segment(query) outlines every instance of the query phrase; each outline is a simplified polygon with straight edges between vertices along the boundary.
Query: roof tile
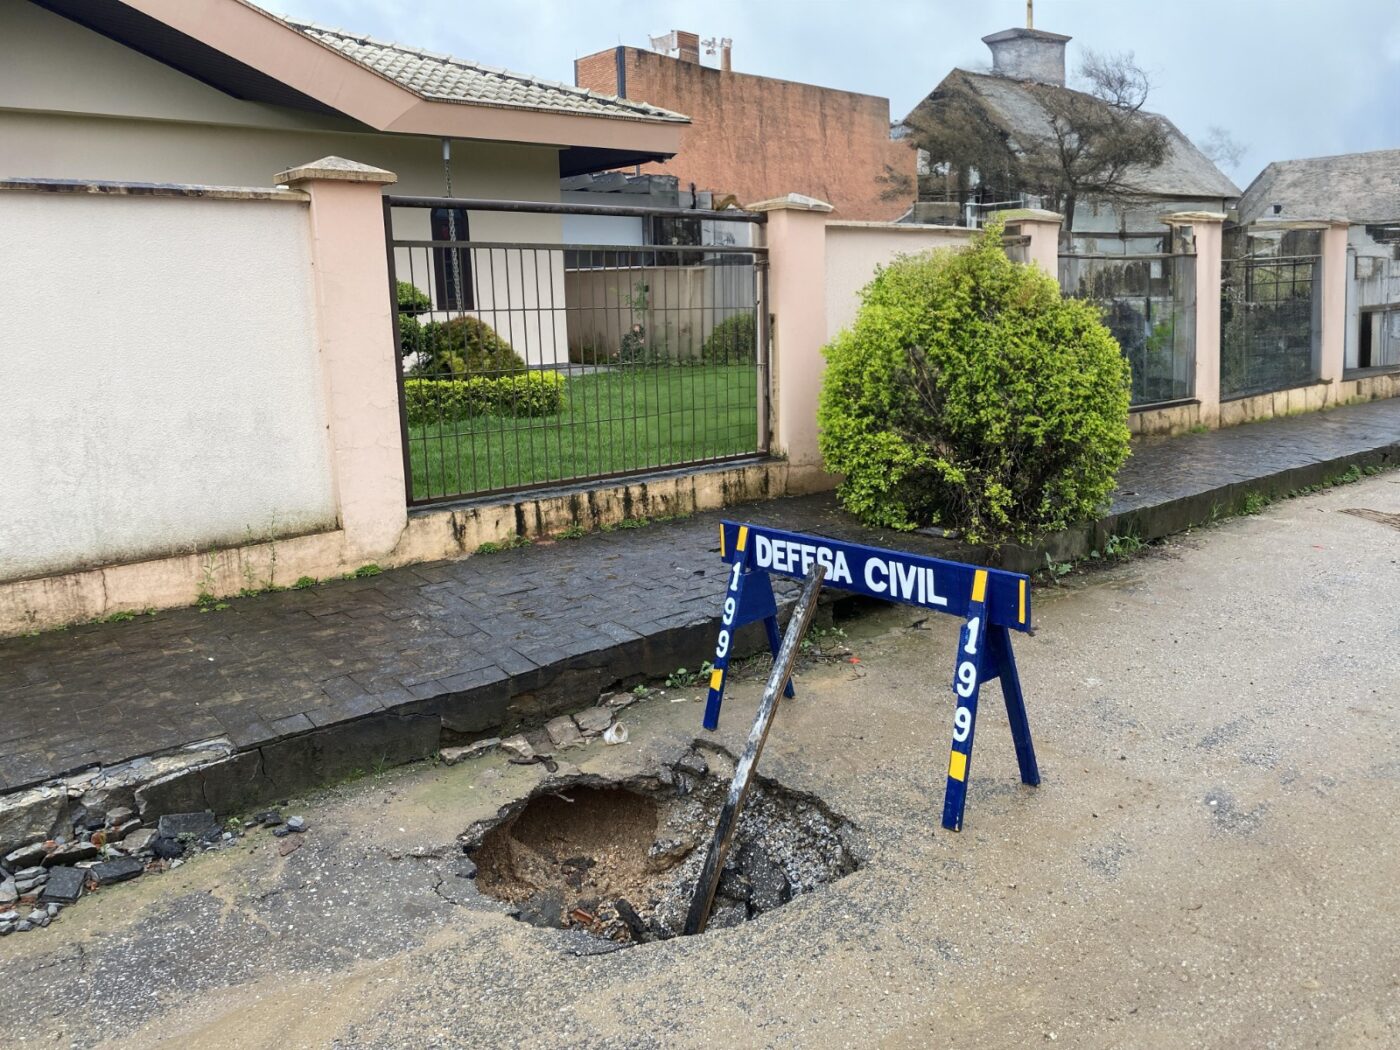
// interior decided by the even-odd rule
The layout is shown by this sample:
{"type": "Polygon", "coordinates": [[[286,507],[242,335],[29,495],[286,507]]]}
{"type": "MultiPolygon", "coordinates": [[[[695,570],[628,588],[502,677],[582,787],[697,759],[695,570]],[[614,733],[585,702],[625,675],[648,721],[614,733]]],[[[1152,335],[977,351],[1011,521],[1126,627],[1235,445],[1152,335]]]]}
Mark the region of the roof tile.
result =
{"type": "Polygon", "coordinates": [[[633,120],[663,122],[687,122],[685,116],[638,101],[605,95],[580,88],[401,45],[285,17],[283,21],[303,34],[344,55],[426,100],[506,107],[633,120]]]}

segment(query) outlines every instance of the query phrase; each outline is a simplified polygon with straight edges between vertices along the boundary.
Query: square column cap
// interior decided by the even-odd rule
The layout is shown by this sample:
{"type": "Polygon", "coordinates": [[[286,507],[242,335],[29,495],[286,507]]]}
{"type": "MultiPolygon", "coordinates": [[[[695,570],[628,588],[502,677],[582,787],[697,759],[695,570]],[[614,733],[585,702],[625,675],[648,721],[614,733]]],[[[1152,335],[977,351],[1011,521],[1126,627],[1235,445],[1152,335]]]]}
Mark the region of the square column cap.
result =
{"type": "Polygon", "coordinates": [[[816,198],[795,193],[790,193],[785,196],[762,201],[748,206],[746,210],[754,212],[762,212],[790,210],[831,213],[835,210],[832,205],[816,198]]]}
{"type": "Polygon", "coordinates": [[[387,170],[334,156],[330,156],[275,174],[274,179],[277,184],[292,185],[302,182],[322,180],[382,184],[390,184],[397,181],[397,175],[387,170]]]}

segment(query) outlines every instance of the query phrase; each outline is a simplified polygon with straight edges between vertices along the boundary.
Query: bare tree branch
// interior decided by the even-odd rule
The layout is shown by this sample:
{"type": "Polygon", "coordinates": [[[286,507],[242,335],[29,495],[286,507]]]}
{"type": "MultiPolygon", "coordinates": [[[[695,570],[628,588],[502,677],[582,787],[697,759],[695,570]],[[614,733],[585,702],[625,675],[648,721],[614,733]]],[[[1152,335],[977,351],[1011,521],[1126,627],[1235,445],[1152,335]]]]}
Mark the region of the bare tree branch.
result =
{"type": "Polygon", "coordinates": [[[1248,148],[1223,127],[1218,125],[1211,125],[1199,148],[1204,155],[1219,166],[1234,168],[1240,164],[1248,148]]]}
{"type": "Polygon", "coordinates": [[[1136,65],[1133,52],[1105,53],[1085,49],[1078,74],[1087,83],[1087,93],[1121,110],[1138,111],[1145,105],[1152,86],[1146,72],[1136,65]]]}

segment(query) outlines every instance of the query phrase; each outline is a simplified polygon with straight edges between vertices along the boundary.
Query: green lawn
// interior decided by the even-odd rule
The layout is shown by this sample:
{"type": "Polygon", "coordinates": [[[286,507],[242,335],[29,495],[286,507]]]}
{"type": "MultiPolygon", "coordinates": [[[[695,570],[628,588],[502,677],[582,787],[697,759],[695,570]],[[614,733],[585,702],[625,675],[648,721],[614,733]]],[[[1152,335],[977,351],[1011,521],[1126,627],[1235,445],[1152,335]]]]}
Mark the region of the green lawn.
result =
{"type": "Polygon", "coordinates": [[[619,366],[610,371],[568,378],[566,387],[567,407],[559,416],[536,418],[484,417],[409,427],[414,499],[476,493],[538,483],[569,480],[743,454],[757,449],[757,374],[753,365],[642,366],[619,366]]]}

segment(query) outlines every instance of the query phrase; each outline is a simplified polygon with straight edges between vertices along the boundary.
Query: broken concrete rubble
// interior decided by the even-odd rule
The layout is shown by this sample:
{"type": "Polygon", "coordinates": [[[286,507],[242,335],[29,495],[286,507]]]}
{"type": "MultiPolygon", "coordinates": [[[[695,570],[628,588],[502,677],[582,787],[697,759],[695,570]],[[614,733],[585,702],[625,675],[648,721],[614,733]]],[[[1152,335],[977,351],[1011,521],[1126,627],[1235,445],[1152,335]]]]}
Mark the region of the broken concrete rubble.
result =
{"type": "Polygon", "coordinates": [[[574,721],[582,733],[591,736],[603,733],[612,723],[615,712],[603,706],[589,707],[573,716],[574,721]]]}
{"type": "Polygon", "coordinates": [[[440,751],[440,756],[444,764],[451,766],[465,760],[485,755],[497,749],[503,743],[499,737],[491,737],[475,741],[467,745],[459,747],[445,748],[440,751]]]}
{"type": "Polygon", "coordinates": [[[568,716],[560,716],[547,721],[545,728],[550,740],[556,749],[562,750],[570,748],[583,746],[585,742],[583,735],[573,720],[568,716]]]}

